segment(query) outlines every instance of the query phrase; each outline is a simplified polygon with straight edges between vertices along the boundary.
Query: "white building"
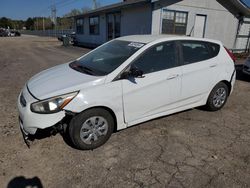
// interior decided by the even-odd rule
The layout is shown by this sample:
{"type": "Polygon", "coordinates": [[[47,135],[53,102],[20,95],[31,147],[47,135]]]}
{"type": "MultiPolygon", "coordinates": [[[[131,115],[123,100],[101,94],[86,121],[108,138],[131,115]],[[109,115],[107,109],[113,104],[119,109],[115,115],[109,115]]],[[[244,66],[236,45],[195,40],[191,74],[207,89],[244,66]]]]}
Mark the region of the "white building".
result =
{"type": "Polygon", "coordinates": [[[238,51],[244,51],[249,48],[249,36],[250,22],[244,16],[250,16],[249,8],[238,0],[168,0],[124,0],[123,2],[103,7],[100,8],[75,17],[76,25],[76,39],[79,44],[90,46],[96,46],[114,38],[127,35],[140,34],[164,34],[187,35],[198,37],[202,37],[220,40],[230,49],[238,51]]]}

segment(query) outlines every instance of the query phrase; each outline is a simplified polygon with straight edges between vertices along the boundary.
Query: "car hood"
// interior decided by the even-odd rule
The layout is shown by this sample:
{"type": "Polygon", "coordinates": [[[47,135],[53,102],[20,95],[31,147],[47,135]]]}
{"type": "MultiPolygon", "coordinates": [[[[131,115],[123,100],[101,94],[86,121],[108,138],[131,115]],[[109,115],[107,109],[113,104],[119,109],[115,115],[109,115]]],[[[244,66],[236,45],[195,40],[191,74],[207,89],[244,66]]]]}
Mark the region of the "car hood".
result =
{"type": "Polygon", "coordinates": [[[34,76],[28,81],[27,86],[31,94],[35,97],[40,100],[72,92],[81,90],[81,89],[101,84],[103,84],[105,80],[105,77],[98,77],[90,75],[85,74],[77,71],[69,67],[69,63],[59,65],[49,69],[41,72],[34,76]]]}

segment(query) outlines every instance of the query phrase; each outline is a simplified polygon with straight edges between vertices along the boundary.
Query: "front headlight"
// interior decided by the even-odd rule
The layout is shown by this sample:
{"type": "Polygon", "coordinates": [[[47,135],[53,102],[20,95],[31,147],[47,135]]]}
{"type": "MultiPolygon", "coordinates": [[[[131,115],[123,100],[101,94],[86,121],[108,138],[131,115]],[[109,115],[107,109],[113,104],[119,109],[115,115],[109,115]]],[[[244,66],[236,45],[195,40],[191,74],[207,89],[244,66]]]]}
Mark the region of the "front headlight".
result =
{"type": "Polygon", "coordinates": [[[37,102],[31,104],[31,111],[37,113],[46,114],[51,113],[55,113],[60,111],[75,97],[78,93],[79,92],[75,92],[71,93],[54,97],[37,102]]]}

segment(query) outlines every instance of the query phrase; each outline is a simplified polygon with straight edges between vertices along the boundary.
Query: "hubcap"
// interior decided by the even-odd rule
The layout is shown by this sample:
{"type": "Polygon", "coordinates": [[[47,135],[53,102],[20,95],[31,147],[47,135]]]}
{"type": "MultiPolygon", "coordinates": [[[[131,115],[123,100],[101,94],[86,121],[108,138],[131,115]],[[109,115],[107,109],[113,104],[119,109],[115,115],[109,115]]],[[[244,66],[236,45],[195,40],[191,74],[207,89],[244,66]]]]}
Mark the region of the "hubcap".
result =
{"type": "Polygon", "coordinates": [[[227,96],[226,96],[227,94],[225,88],[219,88],[215,93],[214,97],[213,98],[213,103],[216,108],[220,108],[225,102],[227,96]]]}
{"type": "Polygon", "coordinates": [[[98,140],[101,137],[106,135],[108,131],[108,123],[106,119],[100,116],[93,116],[86,120],[82,125],[80,132],[80,137],[82,141],[86,144],[92,144],[98,140]]]}

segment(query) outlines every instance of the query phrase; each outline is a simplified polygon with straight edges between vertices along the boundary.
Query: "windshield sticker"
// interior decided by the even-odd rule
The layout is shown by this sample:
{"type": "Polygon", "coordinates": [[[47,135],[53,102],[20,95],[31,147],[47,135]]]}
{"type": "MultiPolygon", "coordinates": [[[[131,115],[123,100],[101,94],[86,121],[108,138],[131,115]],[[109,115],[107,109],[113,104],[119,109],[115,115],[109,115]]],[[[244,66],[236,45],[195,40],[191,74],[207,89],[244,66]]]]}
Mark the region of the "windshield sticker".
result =
{"type": "Polygon", "coordinates": [[[138,48],[140,48],[145,45],[143,43],[131,42],[132,43],[128,44],[128,46],[138,48]]]}

